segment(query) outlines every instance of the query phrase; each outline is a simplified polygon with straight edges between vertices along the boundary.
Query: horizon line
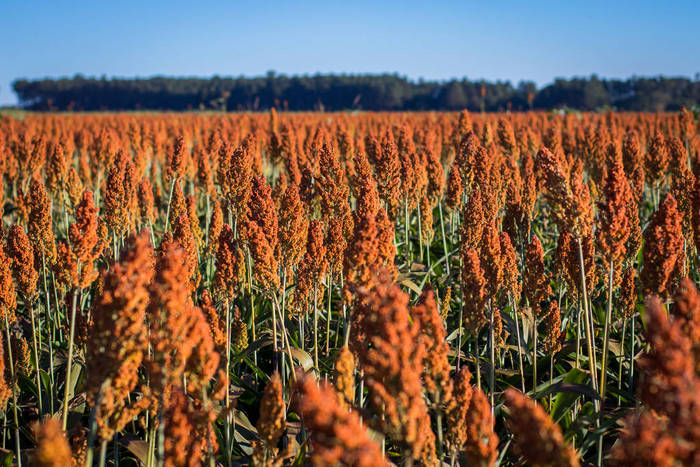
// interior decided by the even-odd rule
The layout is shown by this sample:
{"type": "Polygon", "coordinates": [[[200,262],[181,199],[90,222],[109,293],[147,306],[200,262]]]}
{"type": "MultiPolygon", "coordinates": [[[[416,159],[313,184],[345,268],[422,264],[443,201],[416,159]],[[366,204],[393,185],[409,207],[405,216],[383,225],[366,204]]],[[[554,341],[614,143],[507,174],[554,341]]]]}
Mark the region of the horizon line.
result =
{"type": "Polygon", "coordinates": [[[262,79],[269,78],[271,73],[276,79],[282,77],[292,79],[336,76],[353,77],[369,77],[392,76],[414,83],[425,83],[444,84],[455,81],[466,81],[474,83],[482,82],[487,83],[508,83],[512,84],[527,83],[532,83],[538,88],[542,88],[552,84],[559,80],[571,81],[578,79],[588,79],[595,78],[601,81],[626,81],[640,79],[686,79],[690,81],[700,81],[700,72],[696,72],[694,76],[665,74],[663,72],[656,74],[632,74],[625,77],[619,77],[601,76],[596,73],[571,75],[567,76],[555,76],[542,85],[538,84],[536,80],[522,78],[517,80],[503,79],[471,78],[467,76],[432,79],[421,77],[414,77],[394,71],[376,72],[329,72],[287,73],[270,70],[261,75],[231,74],[191,75],[159,74],[125,76],[123,75],[89,75],[77,72],[72,75],[48,76],[37,78],[18,77],[12,80],[11,84],[21,81],[31,82],[48,80],[52,81],[67,80],[78,78],[100,80],[129,80],[174,79],[196,79],[200,80],[223,79],[262,79]]]}

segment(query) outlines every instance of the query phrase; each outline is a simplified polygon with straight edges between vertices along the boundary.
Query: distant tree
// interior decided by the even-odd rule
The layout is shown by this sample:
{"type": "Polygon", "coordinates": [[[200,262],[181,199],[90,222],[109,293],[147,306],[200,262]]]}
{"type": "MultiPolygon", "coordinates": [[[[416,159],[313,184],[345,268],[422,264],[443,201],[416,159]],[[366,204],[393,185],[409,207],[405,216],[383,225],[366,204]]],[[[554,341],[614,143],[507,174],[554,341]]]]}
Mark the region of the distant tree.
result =
{"type": "Polygon", "coordinates": [[[379,110],[458,110],[462,109],[496,111],[510,109],[515,110],[532,108],[545,109],[564,107],[582,110],[593,110],[609,107],[632,111],[649,110],[653,111],[676,110],[682,107],[697,108],[700,103],[700,81],[683,78],[632,78],[625,80],[607,80],[592,76],[588,78],[559,79],[539,90],[533,82],[519,82],[516,88],[509,82],[493,82],[461,80],[414,82],[395,74],[369,75],[339,75],[287,76],[269,72],[265,76],[252,78],[215,76],[210,79],[158,77],[143,79],[92,78],[76,75],[72,78],[33,80],[19,79],[12,84],[22,108],[37,110],[130,110],[145,109],[164,110],[217,109],[264,110],[281,105],[290,110],[316,110],[321,108],[333,111],[350,109],[379,110]]]}
{"type": "Polygon", "coordinates": [[[469,103],[462,83],[455,81],[450,81],[445,87],[440,99],[440,103],[442,108],[450,110],[457,110],[467,108],[469,103]]]}

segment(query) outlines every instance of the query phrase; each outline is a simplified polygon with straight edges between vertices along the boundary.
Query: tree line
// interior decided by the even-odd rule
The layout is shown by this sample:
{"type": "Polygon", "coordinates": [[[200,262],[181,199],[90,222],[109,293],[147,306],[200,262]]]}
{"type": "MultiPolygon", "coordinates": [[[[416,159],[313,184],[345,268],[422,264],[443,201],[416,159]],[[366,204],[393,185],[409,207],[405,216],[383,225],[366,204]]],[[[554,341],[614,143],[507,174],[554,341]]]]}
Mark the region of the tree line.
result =
{"type": "Polygon", "coordinates": [[[13,87],[18,96],[20,107],[31,110],[86,111],[109,110],[265,110],[272,107],[294,111],[323,110],[329,111],[352,110],[457,110],[462,109],[492,111],[567,108],[582,110],[596,110],[608,108],[632,111],[674,111],[682,107],[693,108],[700,104],[700,80],[680,77],[634,77],[623,80],[600,78],[594,75],[586,78],[559,79],[539,89],[533,82],[523,81],[515,85],[508,81],[471,81],[467,79],[444,81],[413,81],[395,74],[286,76],[269,72],[266,76],[249,78],[243,77],[182,78],[164,77],[125,79],[90,78],[77,75],[71,78],[32,80],[15,80],[13,87]]]}

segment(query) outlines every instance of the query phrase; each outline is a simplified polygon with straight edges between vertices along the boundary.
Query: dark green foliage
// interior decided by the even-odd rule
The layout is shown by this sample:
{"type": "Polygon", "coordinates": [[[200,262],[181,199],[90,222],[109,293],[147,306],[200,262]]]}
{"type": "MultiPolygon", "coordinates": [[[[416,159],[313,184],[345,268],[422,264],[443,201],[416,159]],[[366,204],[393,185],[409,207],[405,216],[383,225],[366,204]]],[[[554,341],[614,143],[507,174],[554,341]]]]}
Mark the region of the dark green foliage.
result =
{"type": "Polygon", "coordinates": [[[22,107],[35,110],[188,110],[207,109],[230,110],[263,110],[272,107],[288,110],[459,110],[463,109],[492,111],[513,110],[544,109],[563,107],[582,110],[594,110],[607,107],[635,111],[653,111],[676,110],[683,106],[690,108],[700,103],[700,81],[683,78],[632,78],[625,80],[604,80],[593,75],[589,78],[559,79],[538,91],[532,82],[521,82],[515,87],[509,82],[469,81],[465,79],[441,82],[431,81],[412,81],[395,74],[371,75],[340,75],[284,76],[270,72],[265,77],[241,78],[183,78],[157,77],[142,79],[88,78],[78,75],[72,78],[14,81],[13,86],[22,107]]]}

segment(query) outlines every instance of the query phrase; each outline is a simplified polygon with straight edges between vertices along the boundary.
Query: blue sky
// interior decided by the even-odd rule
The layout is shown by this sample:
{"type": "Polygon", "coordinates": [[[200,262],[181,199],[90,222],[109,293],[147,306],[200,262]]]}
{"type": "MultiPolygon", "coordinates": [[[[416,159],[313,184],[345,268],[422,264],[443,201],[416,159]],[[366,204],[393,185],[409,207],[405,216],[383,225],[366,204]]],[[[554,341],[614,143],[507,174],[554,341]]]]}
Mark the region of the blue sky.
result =
{"type": "Polygon", "coordinates": [[[490,1],[434,2],[296,1],[138,1],[0,1],[0,105],[17,102],[10,83],[15,79],[83,75],[124,77],[162,75],[192,76],[229,75],[259,76],[270,70],[287,74],[326,72],[369,73],[394,72],[413,78],[437,79],[462,78],[517,81],[524,79],[543,85],[558,77],[585,76],[595,73],[603,77],[625,77],[639,75],[693,76],[700,71],[700,1],[594,1],[524,2],[490,1]]]}

